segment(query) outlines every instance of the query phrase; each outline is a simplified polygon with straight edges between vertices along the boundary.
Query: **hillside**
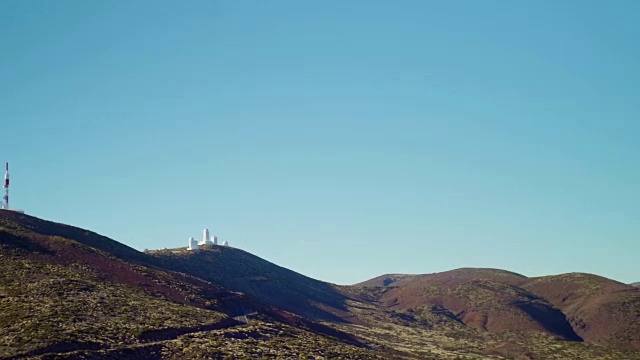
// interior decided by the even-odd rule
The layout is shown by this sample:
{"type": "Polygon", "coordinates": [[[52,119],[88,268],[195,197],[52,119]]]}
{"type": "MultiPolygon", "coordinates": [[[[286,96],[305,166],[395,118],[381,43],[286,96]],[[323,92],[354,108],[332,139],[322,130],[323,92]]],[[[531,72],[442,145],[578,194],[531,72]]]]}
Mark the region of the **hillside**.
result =
{"type": "MultiPolygon", "coordinates": [[[[485,353],[520,355],[525,353],[540,354],[541,349],[535,344],[529,345],[539,350],[514,349],[510,346],[505,348],[499,339],[508,334],[517,334],[518,341],[527,341],[542,334],[564,340],[563,345],[573,342],[604,345],[609,348],[628,349],[632,351],[626,358],[638,358],[640,348],[640,289],[594,275],[584,274],[566,274],[554,276],[531,278],[503,270],[466,268],[439,273],[422,275],[390,274],[377,277],[353,286],[351,291],[391,311],[404,315],[405,327],[413,323],[428,329],[440,328],[458,333],[464,333],[463,338],[471,339],[479,334],[485,341],[495,341],[495,346],[484,346],[485,353]],[[476,329],[476,333],[468,333],[468,328],[476,329]]],[[[583,353],[594,347],[584,347],[578,353],[583,353]]]]}
{"type": "Polygon", "coordinates": [[[466,268],[437,273],[416,275],[414,274],[392,274],[382,275],[372,279],[359,283],[353,286],[385,286],[400,287],[407,284],[419,282],[430,279],[455,280],[473,279],[480,280],[497,280],[502,281],[517,282],[523,278],[527,278],[522,275],[504,270],[481,268],[466,268]],[[515,281],[508,281],[510,279],[515,281]]]}
{"type": "Polygon", "coordinates": [[[629,285],[636,287],[640,287],[640,282],[634,282],[636,283],[632,283],[629,285]]]}
{"type": "Polygon", "coordinates": [[[257,313],[249,325],[232,319],[240,309],[260,309],[261,304],[250,298],[200,278],[162,268],[157,258],[144,254],[113,240],[85,230],[8,211],[0,211],[0,358],[51,358],[52,354],[61,354],[73,358],[184,358],[186,353],[192,358],[253,357],[265,354],[284,356],[308,351],[332,357],[357,358],[388,358],[365,348],[351,336],[275,309],[257,313]]]}
{"type": "Polygon", "coordinates": [[[468,268],[423,275],[392,274],[381,276],[353,286],[339,286],[316,280],[283,268],[240,249],[218,247],[190,252],[182,248],[141,253],[121,243],[89,231],[12,212],[0,210],[0,358],[84,358],[140,358],[163,359],[203,358],[296,358],[302,356],[317,359],[638,359],[639,289],[591,274],[568,274],[531,279],[505,270],[468,268]]]}
{"type": "Polygon", "coordinates": [[[0,306],[2,310],[0,317],[0,354],[43,354],[49,352],[66,351],[138,344],[155,329],[214,328],[228,324],[230,320],[221,307],[220,299],[236,295],[210,283],[180,274],[161,271],[149,265],[154,259],[114,241],[80,229],[43,221],[29,216],[6,211],[0,211],[0,306]]]}
{"type": "Polygon", "coordinates": [[[534,278],[523,283],[522,287],[539,296],[543,297],[555,307],[563,312],[578,335],[586,341],[640,350],[640,289],[596,275],[579,273],[572,273],[560,275],[534,278]]]}
{"type": "Polygon", "coordinates": [[[342,292],[334,285],[313,279],[271,263],[240,249],[228,247],[217,246],[207,250],[187,251],[180,249],[151,252],[166,268],[192,275],[222,286],[233,291],[242,292],[255,298],[265,304],[289,311],[309,319],[337,322],[354,322],[358,323],[358,319],[348,312],[345,306],[345,301],[360,301],[358,297],[348,295],[342,292]]]}
{"type": "Polygon", "coordinates": [[[495,332],[526,330],[544,332],[569,340],[579,341],[580,340],[562,314],[543,298],[517,286],[525,277],[521,275],[501,270],[491,269],[460,269],[441,273],[411,276],[382,276],[363,283],[364,285],[386,283],[387,291],[382,291],[376,301],[393,310],[411,310],[419,313],[430,312],[435,308],[445,310],[464,324],[477,330],[495,332]]]}

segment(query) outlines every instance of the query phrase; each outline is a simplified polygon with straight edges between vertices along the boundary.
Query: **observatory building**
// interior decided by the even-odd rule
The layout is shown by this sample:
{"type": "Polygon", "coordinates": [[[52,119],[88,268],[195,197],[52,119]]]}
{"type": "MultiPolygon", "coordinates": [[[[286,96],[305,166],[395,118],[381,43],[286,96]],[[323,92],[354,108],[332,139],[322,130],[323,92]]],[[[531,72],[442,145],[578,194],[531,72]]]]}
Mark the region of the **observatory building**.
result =
{"type": "Polygon", "coordinates": [[[198,245],[202,246],[203,245],[217,245],[217,237],[218,236],[214,235],[211,237],[208,229],[204,229],[203,232],[203,236],[202,240],[198,245]]]}
{"type": "MultiPolygon", "coordinates": [[[[204,246],[209,247],[218,246],[218,239],[216,235],[211,235],[208,229],[205,228],[203,231],[202,241],[198,242],[191,236],[188,241],[188,245],[187,250],[196,250],[200,249],[204,246]]],[[[221,246],[229,246],[228,241],[224,241],[221,246]]]]}
{"type": "Polygon", "coordinates": [[[190,238],[189,239],[189,243],[188,250],[195,250],[199,249],[199,247],[197,241],[192,237],[190,238]]]}

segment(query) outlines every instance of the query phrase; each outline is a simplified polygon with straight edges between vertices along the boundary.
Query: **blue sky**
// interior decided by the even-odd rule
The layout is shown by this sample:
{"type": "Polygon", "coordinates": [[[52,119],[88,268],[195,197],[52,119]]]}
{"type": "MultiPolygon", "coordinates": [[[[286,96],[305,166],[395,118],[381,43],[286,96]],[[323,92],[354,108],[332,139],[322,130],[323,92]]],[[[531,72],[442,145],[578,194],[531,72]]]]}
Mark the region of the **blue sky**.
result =
{"type": "Polygon", "coordinates": [[[625,282],[640,281],[640,167],[640,87],[640,1],[189,1],[32,1],[0,1],[0,159],[12,162],[12,204],[35,216],[91,229],[138,249],[185,246],[189,236],[199,237],[204,227],[236,246],[306,275],[341,284],[358,282],[385,273],[429,273],[461,267],[496,267],[534,276],[576,271],[595,273],[625,282]]]}

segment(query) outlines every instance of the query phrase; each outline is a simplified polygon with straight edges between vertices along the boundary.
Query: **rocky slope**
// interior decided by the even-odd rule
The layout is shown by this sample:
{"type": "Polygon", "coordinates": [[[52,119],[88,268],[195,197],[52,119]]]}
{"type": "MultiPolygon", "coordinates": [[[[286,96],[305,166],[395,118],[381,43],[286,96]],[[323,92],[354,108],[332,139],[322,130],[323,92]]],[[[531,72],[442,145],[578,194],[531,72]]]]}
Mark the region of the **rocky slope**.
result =
{"type": "Polygon", "coordinates": [[[56,352],[140,344],[154,329],[215,328],[231,324],[221,301],[238,295],[196,278],[164,271],[152,265],[154,259],[114,241],[80,229],[47,222],[28,216],[2,210],[0,214],[0,332],[0,355],[32,355],[56,352]]]}
{"type": "Polygon", "coordinates": [[[640,289],[596,275],[579,273],[572,273],[528,279],[520,285],[526,289],[546,300],[565,315],[575,331],[584,341],[604,344],[619,347],[640,350],[640,289]]]}
{"type": "Polygon", "coordinates": [[[534,278],[528,278],[518,274],[494,269],[459,269],[441,273],[421,275],[409,275],[395,274],[385,275],[357,284],[360,293],[390,309],[408,312],[424,317],[444,313],[474,329],[496,333],[512,331],[531,331],[540,332],[571,341],[582,341],[633,350],[640,350],[640,289],[595,275],[576,273],[534,278]]]}
{"type": "Polygon", "coordinates": [[[366,284],[386,283],[387,291],[381,292],[377,300],[386,307],[396,310],[411,310],[419,312],[431,312],[433,308],[439,311],[446,311],[466,325],[481,331],[498,332],[524,330],[547,332],[567,340],[577,341],[581,340],[573,330],[562,313],[543,298],[517,286],[525,278],[521,275],[495,269],[461,269],[441,273],[415,276],[386,276],[363,283],[366,284]]]}
{"type": "Polygon", "coordinates": [[[184,358],[183,348],[193,358],[247,356],[268,350],[272,354],[290,354],[308,342],[307,350],[350,358],[385,358],[379,352],[368,350],[352,336],[272,307],[266,307],[262,302],[201,278],[163,268],[158,259],[92,232],[8,211],[0,211],[0,334],[0,358],[177,358],[184,358]],[[251,309],[254,313],[250,327],[237,319],[238,309],[251,309]],[[262,348],[250,344],[257,341],[264,343],[262,348]]]}
{"type": "Polygon", "coordinates": [[[358,297],[347,294],[334,285],[310,278],[285,268],[278,266],[242,250],[229,247],[216,246],[206,250],[187,251],[183,248],[150,252],[166,268],[195,276],[222,286],[228,289],[249,295],[268,305],[292,312],[309,319],[316,320],[338,322],[354,322],[358,323],[358,319],[348,312],[345,306],[346,300],[361,301],[358,297]]]}

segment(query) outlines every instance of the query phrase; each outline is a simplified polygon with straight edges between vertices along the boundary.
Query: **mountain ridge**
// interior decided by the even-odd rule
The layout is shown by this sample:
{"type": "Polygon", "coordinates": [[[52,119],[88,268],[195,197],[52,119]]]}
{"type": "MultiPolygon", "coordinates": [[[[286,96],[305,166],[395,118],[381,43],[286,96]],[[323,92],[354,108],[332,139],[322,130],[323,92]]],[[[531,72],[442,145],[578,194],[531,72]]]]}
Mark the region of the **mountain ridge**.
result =
{"type": "MultiPolygon", "coordinates": [[[[234,333],[237,327],[258,329],[248,332],[265,339],[280,339],[284,345],[274,348],[281,354],[292,356],[291,348],[304,346],[277,335],[291,330],[300,338],[319,344],[329,341],[316,351],[321,352],[332,351],[338,355],[345,353],[366,353],[368,358],[379,357],[354,336],[279,310],[241,293],[230,291],[219,285],[188,274],[165,269],[157,258],[144,254],[116,241],[85,230],[7,211],[0,211],[0,307],[0,358],[28,358],[50,354],[84,354],[90,358],[106,356],[146,358],[182,358],[184,348],[173,345],[195,334],[217,333],[234,333]],[[248,325],[233,317],[257,311],[259,316],[248,325]],[[170,347],[175,354],[163,356],[170,347]]],[[[234,343],[219,344],[214,353],[226,354],[249,353],[260,358],[273,347],[244,346],[240,349],[233,349],[234,343]]],[[[192,351],[195,358],[210,356],[209,350],[200,348],[202,341],[194,339],[192,351]]]]}
{"type": "Polygon", "coordinates": [[[492,356],[544,359],[552,355],[549,349],[563,349],[567,358],[639,358],[640,289],[592,274],[573,273],[531,278],[505,270],[482,268],[464,268],[430,274],[387,274],[350,286],[335,285],[308,277],[272,263],[240,249],[221,247],[195,251],[178,248],[142,253],[116,241],[89,231],[24,215],[0,211],[0,251],[2,272],[0,276],[0,305],[7,309],[0,319],[0,355],[21,358],[57,353],[69,353],[99,357],[106,354],[132,354],[149,358],[180,358],[183,351],[194,357],[210,357],[219,352],[233,358],[240,356],[264,357],[272,351],[284,356],[296,355],[307,346],[335,357],[350,358],[395,358],[454,359],[467,356],[478,359],[492,356]],[[240,337],[240,343],[215,340],[220,336],[240,337]]]}
{"type": "Polygon", "coordinates": [[[536,328],[535,324],[525,325],[538,317],[543,329],[570,340],[587,341],[599,343],[614,343],[627,348],[640,349],[640,336],[630,337],[629,333],[640,334],[640,289],[598,275],[578,272],[529,278],[519,274],[498,269],[462,268],[439,273],[406,275],[402,274],[382,275],[355,285],[361,287],[386,288],[375,299],[390,308],[406,310],[428,306],[441,306],[461,316],[460,320],[467,325],[490,331],[513,330],[523,326],[536,328]],[[513,296],[505,298],[504,294],[496,290],[502,286],[513,296]],[[503,314],[508,305],[514,305],[511,311],[503,314]],[[533,318],[528,320],[521,317],[525,314],[533,318]],[[513,320],[520,317],[524,323],[513,320]],[[554,331],[555,326],[560,326],[559,331],[554,331]],[[510,319],[501,322],[502,317],[510,319]],[[471,294],[462,292],[475,291],[471,294]],[[635,314],[630,317],[624,314],[635,314]],[[556,323],[552,327],[549,322],[556,323]]]}

